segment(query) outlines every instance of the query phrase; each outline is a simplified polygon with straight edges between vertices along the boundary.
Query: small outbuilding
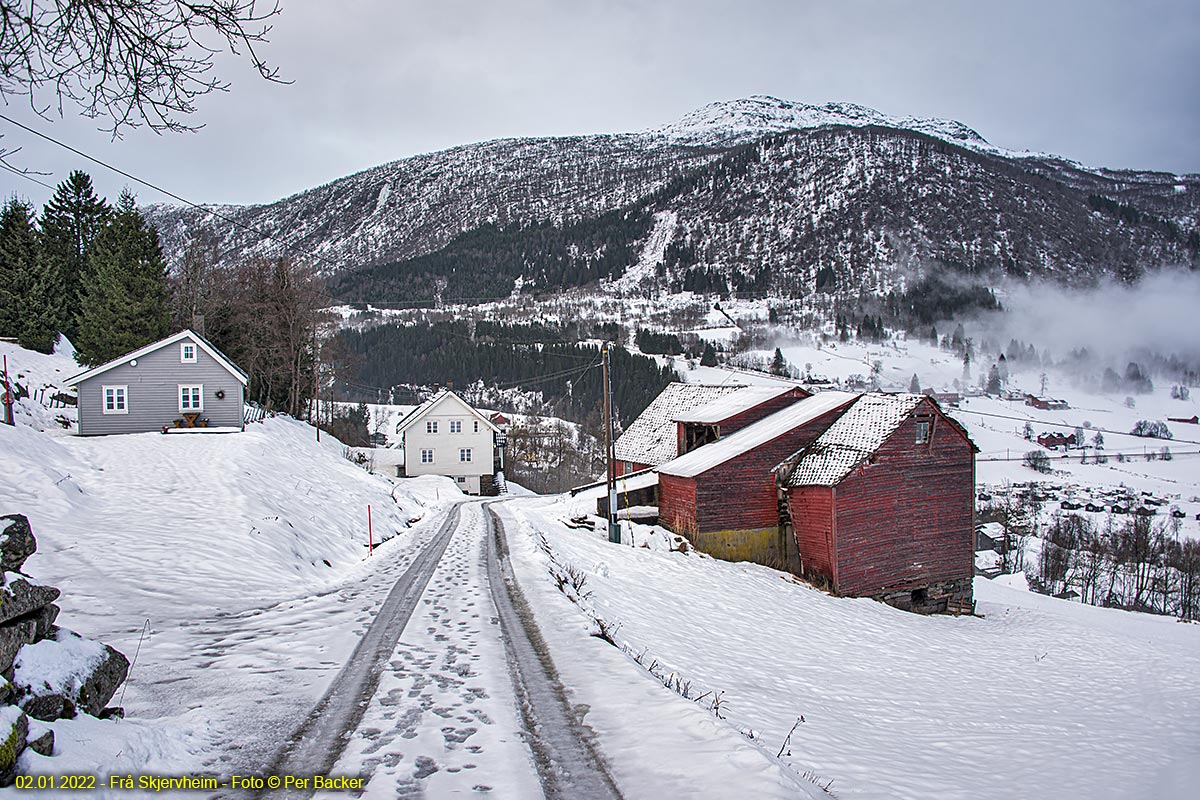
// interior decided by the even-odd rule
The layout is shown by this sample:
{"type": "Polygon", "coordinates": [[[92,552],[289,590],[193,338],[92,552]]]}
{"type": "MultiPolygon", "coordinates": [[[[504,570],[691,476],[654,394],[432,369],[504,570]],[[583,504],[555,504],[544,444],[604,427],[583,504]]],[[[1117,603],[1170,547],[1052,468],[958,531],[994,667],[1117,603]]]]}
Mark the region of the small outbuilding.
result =
{"type": "Polygon", "coordinates": [[[244,391],[248,381],[247,375],[206,339],[192,330],[184,330],[72,377],[66,384],[78,389],[78,435],[98,435],[165,431],[241,431],[244,427],[244,391]]]}

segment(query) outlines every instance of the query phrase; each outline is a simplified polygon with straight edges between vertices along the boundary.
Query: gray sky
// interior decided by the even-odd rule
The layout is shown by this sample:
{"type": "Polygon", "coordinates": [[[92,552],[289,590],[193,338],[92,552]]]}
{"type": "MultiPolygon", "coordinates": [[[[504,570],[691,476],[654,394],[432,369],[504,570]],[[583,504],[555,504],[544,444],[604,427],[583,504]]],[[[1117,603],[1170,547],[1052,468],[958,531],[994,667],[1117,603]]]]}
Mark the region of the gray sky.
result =
{"type": "MultiPolygon", "coordinates": [[[[1200,172],[1200,4],[1192,0],[1013,0],[985,3],[972,0],[726,0],[340,0],[333,2],[286,0],[264,53],[294,84],[266,84],[244,62],[226,57],[219,73],[233,83],[231,92],[202,98],[192,121],[206,125],[199,133],[158,135],[142,129],[114,142],[69,107],[63,120],[41,121],[16,97],[4,113],[196,202],[265,203],[399,157],[495,138],[639,130],[664,124],[710,102],[762,93],[803,102],[850,101],[890,114],[958,118],[1001,147],[1053,152],[1091,165],[1200,172]]],[[[0,122],[3,147],[23,147],[16,162],[52,173],[39,179],[53,186],[75,167],[89,171],[101,192],[113,199],[127,181],[0,122]]],[[[51,192],[10,174],[0,173],[0,191],[43,203],[51,192]]],[[[134,187],[141,203],[165,199],[148,189],[134,187]]]]}

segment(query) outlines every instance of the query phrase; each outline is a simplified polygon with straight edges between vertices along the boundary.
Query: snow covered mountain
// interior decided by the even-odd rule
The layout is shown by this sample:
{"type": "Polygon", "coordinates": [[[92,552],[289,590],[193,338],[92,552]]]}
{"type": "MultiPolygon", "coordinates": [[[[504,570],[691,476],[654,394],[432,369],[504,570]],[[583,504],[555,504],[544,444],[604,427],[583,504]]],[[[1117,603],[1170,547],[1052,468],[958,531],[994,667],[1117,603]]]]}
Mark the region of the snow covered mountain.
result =
{"type": "Polygon", "coordinates": [[[893,117],[853,104],[806,105],[761,96],[704,106],[668,126],[640,133],[491,141],[395,161],[264,206],[216,208],[213,213],[163,206],[149,209],[170,258],[177,261],[197,232],[212,231],[222,260],[251,256],[305,256],[333,277],[332,288],[340,299],[384,305],[424,300],[507,296],[512,290],[553,291],[621,277],[634,265],[637,289],[761,292],[800,296],[821,288],[845,294],[886,293],[914,272],[939,264],[979,282],[1000,274],[1086,283],[1105,273],[1128,279],[1165,265],[1197,265],[1200,251],[1200,176],[1090,168],[1058,157],[998,149],[961,122],[893,117]]]}

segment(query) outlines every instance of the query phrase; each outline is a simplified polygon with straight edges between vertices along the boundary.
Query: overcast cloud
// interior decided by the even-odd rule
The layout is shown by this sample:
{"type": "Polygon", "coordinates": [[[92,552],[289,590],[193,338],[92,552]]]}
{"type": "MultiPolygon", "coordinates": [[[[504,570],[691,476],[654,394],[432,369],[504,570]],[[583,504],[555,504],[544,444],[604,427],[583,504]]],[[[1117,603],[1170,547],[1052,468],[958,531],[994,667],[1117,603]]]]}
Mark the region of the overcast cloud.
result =
{"type": "MultiPolygon", "coordinates": [[[[42,122],[15,98],[4,113],[197,202],[267,203],[371,166],[411,155],[493,138],[639,130],[664,124],[712,101],[764,93],[802,102],[851,101],[891,114],[957,118],[999,146],[1052,152],[1093,165],[1200,173],[1200,4],[1190,0],[1106,0],[975,2],[968,0],[841,0],[821,3],[798,0],[441,0],[343,0],[333,3],[287,0],[264,53],[294,84],[265,84],[246,63],[226,57],[219,69],[233,84],[231,92],[201,99],[194,121],[206,126],[200,133],[161,135],[139,130],[114,143],[69,108],[65,119],[42,122]]],[[[16,161],[51,173],[40,180],[55,185],[74,167],[89,171],[101,192],[112,198],[127,181],[0,122],[3,146],[24,148],[16,161]]],[[[0,190],[43,203],[50,191],[11,175],[1,176],[0,190]]],[[[166,199],[135,186],[141,203],[166,199]]]]}

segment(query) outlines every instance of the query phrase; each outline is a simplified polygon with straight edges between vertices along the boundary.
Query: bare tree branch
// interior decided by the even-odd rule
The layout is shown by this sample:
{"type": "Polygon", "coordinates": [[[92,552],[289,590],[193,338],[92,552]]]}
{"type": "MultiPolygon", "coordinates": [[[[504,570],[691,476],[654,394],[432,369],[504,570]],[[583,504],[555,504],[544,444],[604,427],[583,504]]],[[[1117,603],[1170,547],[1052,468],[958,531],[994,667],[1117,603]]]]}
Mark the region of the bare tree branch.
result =
{"type": "Polygon", "coordinates": [[[227,91],[229,84],[210,75],[216,55],[225,51],[248,60],[263,79],[286,84],[258,52],[271,30],[270,20],[282,12],[278,0],[215,0],[211,2],[186,2],[182,0],[0,0],[0,99],[25,95],[34,112],[46,117],[56,105],[60,117],[66,103],[78,106],[86,117],[106,120],[102,128],[117,137],[125,130],[145,125],[156,131],[187,131],[199,128],[180,120],[195,111],[195,99],[215,91],[227,91]]]}

